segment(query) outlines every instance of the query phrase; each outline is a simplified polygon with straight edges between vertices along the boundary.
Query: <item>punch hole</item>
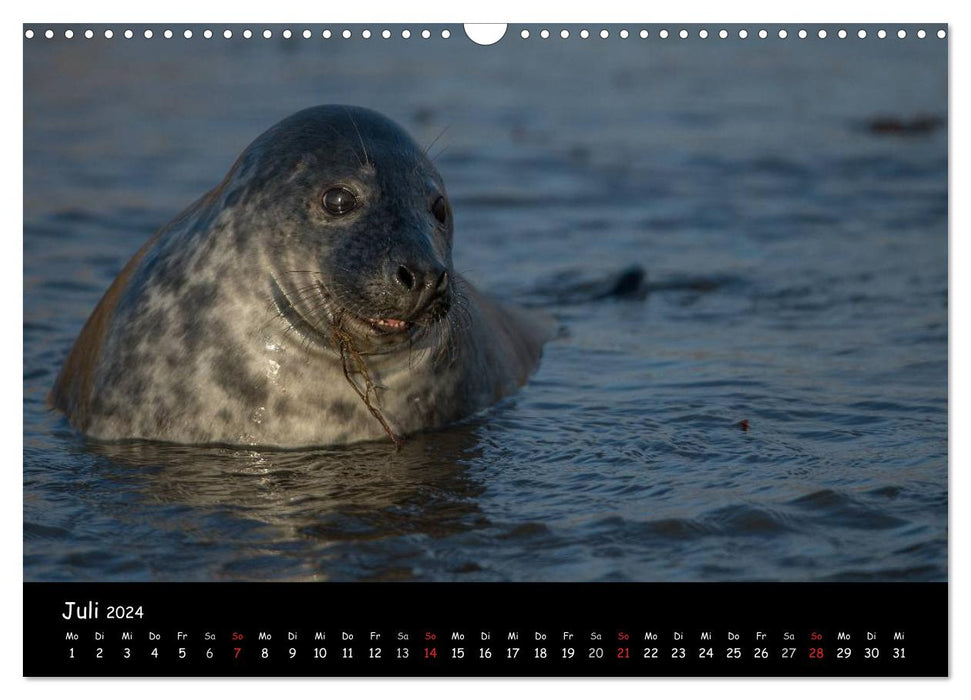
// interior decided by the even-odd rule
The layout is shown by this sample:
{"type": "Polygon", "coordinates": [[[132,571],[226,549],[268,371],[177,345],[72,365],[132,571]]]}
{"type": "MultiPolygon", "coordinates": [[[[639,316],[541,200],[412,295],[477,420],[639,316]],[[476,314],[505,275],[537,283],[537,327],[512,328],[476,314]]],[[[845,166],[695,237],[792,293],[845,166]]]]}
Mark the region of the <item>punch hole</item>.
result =
{"type": "Polygon", "coordinates": [[[386,40],[391,38],[391,31],[387,29],[386,29],[382,31],[382,38],[386,40]]]}
{"type": "Polygon", "coordinates": [[[662,29],[659,33],[659,38],[664,39],[668,38],[669,34],[668,30],[666,29],[662,29]]]}
{"type": "Polygon", "coordinates": [[[205,29],[203,33],[203,37],[206,39],[211,39],[213,36],[213,31],[209,29],[205,29]]]}
{"type": "Polygon", "coordinates": [[[422,29],[421,36],[422,38],[426,40],[430,38],[431,34],[431,32],[427,29],[423,30],[422,29]]]}
{"type": "Polygon", "coordinates": [[[271,30],[268,29],[263,31],[263,38],[265,39],[269,39],[273,36],[271,30]]]}
{"type": "Polygon", "coordinates": [[[550,31],[546,29],[542,29],[540,33],[540,37],[543,39],[548,39],[550,35],[550,31]]]}
{"type": "Polygon", "coordinates": [[[728,35],[728,31],[724,29],[723,29],[719,31],[718,35],[720,39],[727,39],[728,35]]]}
{"type": "Polygon", "coordinates": [[[47,30],[45,33],[45,37],[48,39],[52,39],[54,36],[54,32],[51,30],[47,30]]]}
{"type": "Polygon", "coordinates": [[[401,33],[402,38],[404,39],[408,39],[411,37],[411,33],[409,29],[404,29],[401,33]]]}
{"type": "Polygon", "coordinates": [[[525,29],[523,29],[520,34],[521,38],[524,39],[528,39],[530,35],[529,31],[525,29]]]}
{"type": "Polygon", "coordinates": [[[922,29],[919,29],[917,33],[917,37],[920,39],[924,39],[926,36],[926,31],[922,29]]]}
{"type": "Polygon", "coordinates": [[[865,39],[867,35],[867,32],[862,29],[858,31],[857,36],[861,39],[865,39]]]}
{"type": "Polygon", "coordinates": [[[223,33],[223,37],[226,39],[231,39],[233,35],[232,31],[227,29],[223,33]]]}
{"type": "Polygon", "coordinates": [[[905,39],[907,35],[906,31],[902,29],[898,31],[897,35],[899,39],[905,39]]]}
{"type": "Polygon", "coordinates": [[[649,35],[649,34],[648,30],[644,29],[642,29],[639,34],[640,38],[643,39],[647,39],[649,35]]]}
{"type": "Polygon", "coordinates": [[[84,32],[84,35],[86,39],[92,39],[94,35],[93,31],[89,29],[84,32]]]}
{"type": "Polygon", "coordinates": [[[291,30],[289,29],[285,29],[282,33],[282,35],[284,39],[288,39],[292,38],[293,34],[291,30]]]}
{"type": "Polygon", "coordinates": [[[69,30],[66,30],[64,34],[65,38],[69,39],[73,38],[74,34],[72,30],[68,29],[69,30]]]}
{"type": "Polygon", "coordinates": [[[310,39],[313,33],[309,30],[304,30],[302,33],[303,38],[306,39],[310,39]]]}
{"type": "Polygon", "coordinates": [[[827,33],[824,29],[820,29],[817,33],[818,38],[820,39],[824,39],[827,37],[827,33]]]}
{"type": "Polygon", "coordinates": [[[347,29],[344,29],[341,35],[345,39],[350,39],[352,35],[351,31],[347,29]]]}
{"type": "Polygon", "coordinates": [[[847,37],[847,33],[845,29],[841,29],[837,32],[837,36],[841,39],[845,39],[847,37]]]}
{"type": "Polygon", "coordinates": [[[937,35],[939,39],[943,39],[947,36],[947,32],[943,29],[942,29],[937,32],[937,35]]]}
{"type": "Polygon", "coordinates": [[[601,39],[607,39],[609,36],[609,31],[605,29],[600,31],[600,35],[601,39]]]}
{"type": "Polygon", "coordinates": [[[192,31],[188,29],[186,29],[183,34],[184,38],[187,39],[191,39],[193,35],[192,31]]]}
{"type": "Polygon", "coordinates": [[[563,29],[565,30],[561,30],[560,35],[561,39],[568,39],[570,35],[568,30],[563,29]]]}
{"type": "Polygon", "coordinates": [[[144,38],[149,39],[153,38],[154,35],[152,31],[153,30],[148,30],[148,29],[144,31],[144,38]]]}
{"type": "Polygon", "coordinates": [[[133,31],[129,29],[124,32],[124,37],[127,39],[132,39],[134,35],[133,31]]]}
{"type": "Polygon", "coordinates": [[[679,31],[679,37],[682,39],[686,39],[688,38],[688,34],[687,30],[683,29],[679,31]]]}
{"type": "Polygon", "coordinates": [[[371,31],[368,29],[366,29],[362,31],[362,38],[367,39],[371,38],[371,31]]]}
{"type": "Polygon", "coordinates": [[[739,38],[745,40],[743,39],[747,39],[748,35],[748,34],[747,30],[743,29],[741,29],[738,34],[739,38]]]}
{"type": "Polygon", "coordinates": [[[629,36],[629,32],[627,29],[623,29],[620,31],[620,35],[621,39],[627,39],[629,36]]]}
{"type": "Polygon", "coordinates": [[[109,29],[104,31],[104,37],[107,39],[112,39],[114,35],[112,30],[109,29]]]}
{"type": "Polygon", "coordinates": [[[877,32],[877,34],[878,38],[883,39],[887,36],[887,32],[885,30],[881,29],[877,32]]]}
{"type": "MultiPolygon", "coordinates": [[[[332,36],[332,32],[328,29],[324,29],[321,34],[322,38],[326,39],[330,39],[332,36]]],[[[343,37],[345,38],[349,38],[349,30],[348,32],[348,36],[343,37]]]]}
{"type": "MultiPolygon", "coordinates": [[[[505,36],[507,29],[507,24],[491,23],[469,23],[462,26],[468,38],[478,45],[485,46],[492,45],[498,42],[505,36]]],[[[528,38],[528,31],[523,30],[522,38],[528,38]]]]}
{"type": "Polygon", "coordinates": [[[766,39],[768,35],[768,34],[767,30],[763,29],[758,32],[759,39],[766,39]]]}
{"type": "Polygon", "coordinates": [[[30,39],[34,38],[34,34],[33,30],[29,29],[25,31],[25,38],[30,39]]]}
{"type": "Polygon", "coordinates": [[[580,37],[583,39],[588,39],[590,35],[589,30],[585,29],[584,29],[580,31],[580,37]]]}
{"type": "Polygon", "coordinates": [[[808,34],[808,33],[805,29],[801,29],[798,33],[798,38],[803,39],[807,38],[808,34]]]}
{"type": "Polygon", "coordinates": [[[170,30],[165,30],[163,33],[163,37],[166,39],[171,39],[173,36],[173,32],[170,30]]]}
{"type": "Polygon", "coordinates": [[[708,31],[705,29],[701,29],[699,32],[699,38],[703,39],[707,39],[709,35],[708,31]]]}
{"type": "Polygon", "coordinates": [[[449,39],[451,35],[450,30],[446,29],[443,29],[441,33],[441,37],[444,39],[449,39]]]}
{"type": "Polygon", "coordinates": [[[778,35],[780,39],[786,39],[788,35],[787,31],[785,29],[781,29],[780,31],[779,29],[778,35]]]}
{"type": "Polygon", "coordinates": [[[243,38],[249,40],[252,36],[252,31],[248,29],[247,29],[243,31],[243,38]]]}

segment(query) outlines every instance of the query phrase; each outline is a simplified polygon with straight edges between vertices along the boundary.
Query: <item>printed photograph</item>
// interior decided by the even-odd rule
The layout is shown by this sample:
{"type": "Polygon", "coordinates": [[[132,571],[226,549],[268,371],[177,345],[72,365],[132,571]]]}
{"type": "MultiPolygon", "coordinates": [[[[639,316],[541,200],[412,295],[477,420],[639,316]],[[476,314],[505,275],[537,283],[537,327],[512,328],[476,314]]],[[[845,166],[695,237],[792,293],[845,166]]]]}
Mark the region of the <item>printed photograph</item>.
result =
{"type": "Polygon", "coordinates": [[[947,581],[948,560],[948,41],[914,27],[878,37],[876,28],[814,26],[805,38],[773,24],[740,33],[739,27],[511,25],[498,43],[479,46],[457,25],[59,25],[24,39],[23,415],[24,581],[824,582],[947,581]]]}

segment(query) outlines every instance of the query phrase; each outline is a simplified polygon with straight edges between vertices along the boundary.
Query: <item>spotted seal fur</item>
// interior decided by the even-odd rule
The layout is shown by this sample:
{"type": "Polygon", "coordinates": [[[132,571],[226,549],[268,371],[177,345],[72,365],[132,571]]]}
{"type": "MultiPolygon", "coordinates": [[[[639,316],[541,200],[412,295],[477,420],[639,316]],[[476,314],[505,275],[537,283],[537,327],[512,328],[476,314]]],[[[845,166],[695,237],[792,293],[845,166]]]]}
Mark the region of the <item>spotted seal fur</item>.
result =
{"type": "Polygon", "coordinates": [[[139,439],[192,444],[236,444],[290,447],[340,444],[400,436],[439,427],[475,413],[516,391],[534,371],[553,327],[547,316],[484,296],[452,268],[453,217],[442,178],[421,148],[395,123],[372,110],[343,106],[320,106],[298,112],[269,129],[244,150],[222,182],[153,235],[122,270],[83,327],[50,394],[50,401],[79,431],[101,440],[139,439]]]}

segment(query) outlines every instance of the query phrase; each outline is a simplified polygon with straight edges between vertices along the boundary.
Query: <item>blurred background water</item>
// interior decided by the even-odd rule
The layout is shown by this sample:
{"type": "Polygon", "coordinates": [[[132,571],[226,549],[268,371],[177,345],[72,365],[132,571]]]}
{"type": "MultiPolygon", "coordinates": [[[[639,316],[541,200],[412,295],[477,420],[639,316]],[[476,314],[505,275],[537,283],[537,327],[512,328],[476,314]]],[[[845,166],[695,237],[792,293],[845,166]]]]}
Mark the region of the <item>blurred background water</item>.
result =
{"type": "Polygon", "coordinates": [[[451,39],[398,38],[344,39],[301,38],[296,24],[294,39],[233,38],[192,38],[143,37],[103,39],[31,39],[24,43],[24,578],[42,580],[945,580],[947,565],[947,45],[934,37],[847,38],[775,39],[716,39],[638,38],[575,38],[520,37],[515,26],[496,47],[476,47],[454,26],[451,39]],[[220,180],[239,152],[264,129],[296,110],[325,102],[374,107],[400,123],[432,151],[448,186],[456,220],[455,265],[485,291],[550,307],[570,332],[547,347],[539,372],[521,393],[462,426],[412,438],[398,454],[386,443],[297,452],[89,443],[45,407],[45,396],[84,321],[113,278],[151,232],[220,180]],[[568,303],[541,292],[566,280],[596,280],[633,262],[648,269],[647,299],[568,303]]]}

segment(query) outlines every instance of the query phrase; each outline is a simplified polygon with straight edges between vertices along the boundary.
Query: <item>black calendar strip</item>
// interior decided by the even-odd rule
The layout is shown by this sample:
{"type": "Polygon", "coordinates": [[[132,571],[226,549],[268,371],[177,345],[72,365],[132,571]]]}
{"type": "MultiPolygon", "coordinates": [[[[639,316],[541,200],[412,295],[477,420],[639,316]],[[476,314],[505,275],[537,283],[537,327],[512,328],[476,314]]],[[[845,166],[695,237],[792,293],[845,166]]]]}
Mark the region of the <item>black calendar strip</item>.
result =
{"type": "Polygon", "coordinates": [[[652,584],[222,583],[131,584],[30,583],[24,584],[25,676],[905,676],[947,676],[947,583],[825,584],[652,584]]]}

